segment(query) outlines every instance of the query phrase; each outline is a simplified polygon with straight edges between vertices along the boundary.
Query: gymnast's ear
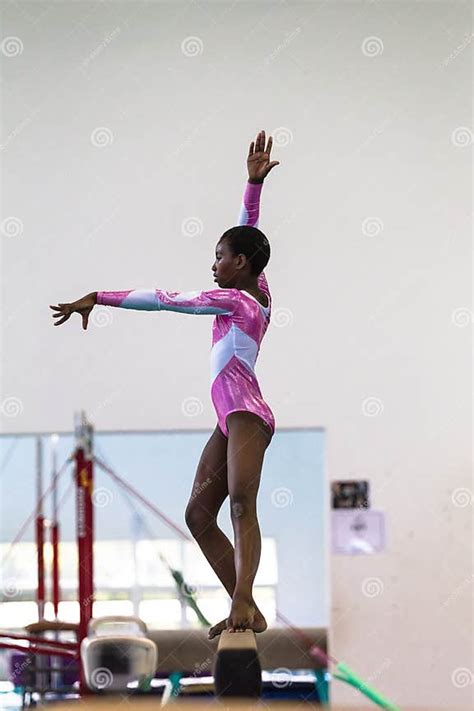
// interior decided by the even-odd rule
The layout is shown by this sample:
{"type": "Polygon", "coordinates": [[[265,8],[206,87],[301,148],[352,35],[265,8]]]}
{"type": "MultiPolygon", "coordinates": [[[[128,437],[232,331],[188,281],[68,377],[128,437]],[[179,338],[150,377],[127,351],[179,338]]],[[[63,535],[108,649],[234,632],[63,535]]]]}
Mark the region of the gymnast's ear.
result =
{"type": "Polygon", "coordinates": [[[239,260],[237,268],[240,269],[244,269],[248,263],[250,267],[251,266],[251,262],[250,261],[246,255],[242,253],[238,254],[234,258],[239,260]]]}

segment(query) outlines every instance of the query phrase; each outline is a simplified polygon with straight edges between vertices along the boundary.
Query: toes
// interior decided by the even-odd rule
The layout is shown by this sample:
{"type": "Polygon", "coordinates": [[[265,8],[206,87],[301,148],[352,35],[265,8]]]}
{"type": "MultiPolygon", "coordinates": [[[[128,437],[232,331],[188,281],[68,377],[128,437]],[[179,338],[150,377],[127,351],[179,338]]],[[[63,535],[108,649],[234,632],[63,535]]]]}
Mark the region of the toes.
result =
{"type": "Polygon", "coordinates": [[[227,631],[231,632],[235,632],[237,627],[237,626],[230,618],[227,624],[227,631]]]}
{"type": "Polygon", "coordinates": [[[231,623],[231,625],[227,627],[227,630],[231,632],[237,632],[244,631],[249,628],[249,626],[248,622],[240,622],[238,623],[231,623]]]}
{"type": "Polygon", "coordinates": [[[225,629],[226,629],[227,619],[226,619],[214,625],[209,629],[208,636],[210,638],[212,638],[218,635],[225,629]]]}

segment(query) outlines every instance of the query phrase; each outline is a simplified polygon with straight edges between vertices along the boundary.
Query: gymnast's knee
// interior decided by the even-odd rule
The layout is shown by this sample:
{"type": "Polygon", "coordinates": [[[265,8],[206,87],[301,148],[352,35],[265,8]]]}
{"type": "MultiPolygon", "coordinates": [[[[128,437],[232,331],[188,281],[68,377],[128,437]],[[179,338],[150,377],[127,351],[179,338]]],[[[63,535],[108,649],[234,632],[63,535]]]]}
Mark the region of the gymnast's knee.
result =
{"type": "Polygon", "coordinates": [[[256,499],[254,495],[245,491],[235,493],[230,495],[230,511],[232,520],[237,521],[243,518],[252,517],[256,517],[256,499]]]}
{"type": "Polygon", "coordinates": [[[188,527],[194,537],[198,537],[207,531],[211,530],[213,526],[217,525],[217,516],[211,512],[206,511],[201,505],[192,501],[188,503],[185,513],[185,520],[188,527]]]}

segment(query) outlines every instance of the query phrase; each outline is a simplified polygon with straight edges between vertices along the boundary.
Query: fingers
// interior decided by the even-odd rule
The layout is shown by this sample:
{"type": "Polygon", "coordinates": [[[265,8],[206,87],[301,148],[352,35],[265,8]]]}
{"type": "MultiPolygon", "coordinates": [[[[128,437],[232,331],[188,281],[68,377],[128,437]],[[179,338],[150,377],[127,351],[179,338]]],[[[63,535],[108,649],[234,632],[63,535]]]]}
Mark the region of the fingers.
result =
{"type": "Polygon", "coordinates": [[[58,309],[58,312],[53,314],[52,315],[53,318],[56,318],[63,315],[70,315],[71,312],[65,308],[60,308],[62,309],[58,309]]]}
{"type": "MultiPolygon", "coordinates": [[[[273,142],[272,136],[269,136],[266,148],[265,146],[266,138],[265,130],[261,130],[258,134],[255,141],[255,146],[251,153],[249,150],[249,157],[255,153],[264,152],[270,155],[271,150],[273,142]]],[[[252,141],[251,149],[254,145],[252,141]]]]}
{"type": "Polygon", "coordinates": [[[253,140],[250,145],[248,157],[252,156],[254,152],[258,152],[263,150],[263,146],[265,145],[265,132],[260,131],[257,135],[255,142],[253,140]],[[262,142],[262,132],[263,134],[263,145],[262,142]]]}
{"type": "Polygon", "coordinates": [[[60,303],[56,306],[50,305],[50,308],[57,311],[64,313],[70,313],[70,309],[71,305],[66,303],[60,303]]]}
{"type": "Polygon", "coordinates": [[[57,311],[57,313],[53,313],[52,316],[53,319],[61,319],[56,321],[53,325],[56,326],[60,325],[66,322],[70,317],[72,313],[69,308],[69,304],[61,304],[61,303],[57,305],[59,306],[49,305],[52,310],[57,311]]]}
{"type": "MultiPolygon", "coordinates": [[[[273,143],[272,135],[268,137],[268,141],[266,147],[265,146],[266,137],[265,130],[261,130],[257,135],[255,141],[252,141],[249,148],[248,159],[253,159],[253,162],[266,162],[269,160],[273,143]]],[[[278,161],[269,162],[267,169],[267,175],[273,167],[281,163],[278,161]]]]}

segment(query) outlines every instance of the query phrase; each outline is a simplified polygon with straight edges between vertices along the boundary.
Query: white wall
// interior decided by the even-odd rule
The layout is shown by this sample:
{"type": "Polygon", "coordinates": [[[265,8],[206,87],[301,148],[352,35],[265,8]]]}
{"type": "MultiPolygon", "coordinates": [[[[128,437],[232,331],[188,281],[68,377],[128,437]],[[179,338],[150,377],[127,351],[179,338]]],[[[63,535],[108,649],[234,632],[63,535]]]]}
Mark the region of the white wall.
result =
{"type": "MultiPolygon", "coordinates": [[[[274,320],[262,347],[257,372],[279,426],[322,426],[327,428],[329,477],[362,476],[371,480],[374,507],[387,511],[388,552],[367,558],[333,557],[332,652],[399,703],[462,705],[472,697],[472,636],[471,322],[470,170],[471,162],[471,5],[463,2],[238,3],[21,3],[2,5],[3,37],[20,38],[3,45],[2,63],[2,289],[1,424],[3,432],[69,430],[73,409],[84,408],[101,430],[209,427],[216,423],[209,397],[210,318],[98,309],[88,332],[82,332],[78,316],[54,329],[48,304],[75,299],[92,290],[116,290],[145,286],[179,290],[213,287],[210,270],[216,240],[237,218],[246,175],[245,158],[249,142],[262,127],[274,135],[274,158],[282,161],[263,188],[261,225],[274,250],[267,272],[274,299],[274,320]],[[191,216],[199,219],[203,233],[190,237],[182,227],[191,216]],[[100,148],[91,138],[100,126],[114,140],[100,148]],[[375,577],[381,594],[369,598],[364,580],[375,577]],[[187,398],[199,398],[198,415],[190,416],[187,398]],[[201,52],[194,56],[189,37],[197,37],[201,52]]],[[[356,693],[336,681],[332,700],[358,704],[356,693]]]]}

